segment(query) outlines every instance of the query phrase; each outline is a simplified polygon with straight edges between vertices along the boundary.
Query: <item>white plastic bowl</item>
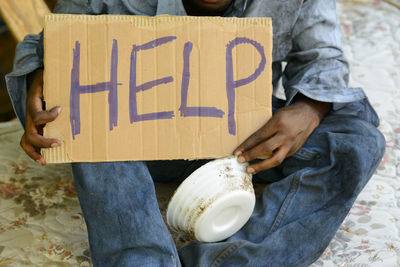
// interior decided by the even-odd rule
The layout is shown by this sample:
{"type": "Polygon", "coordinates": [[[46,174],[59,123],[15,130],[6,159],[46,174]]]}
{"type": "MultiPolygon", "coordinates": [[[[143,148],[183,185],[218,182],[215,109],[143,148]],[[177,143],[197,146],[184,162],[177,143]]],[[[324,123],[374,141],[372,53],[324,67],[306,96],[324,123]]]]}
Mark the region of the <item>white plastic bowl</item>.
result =
{"type": "Polygon", "coordinates": [[[170,200],[167,211],[167,222],[172,228],[183,231],[200,241],[205,242],[215,242],[223,240],[231,236],[243,227],[250,217],[254,209],[255,201],[255,196],[252,184],[252,176],[246,172],[246,168],[247,164],[240,164],[235,157],[229,157],[227,158],[219,159],[209,162],[198,169],[182,182],[170,200]]]}

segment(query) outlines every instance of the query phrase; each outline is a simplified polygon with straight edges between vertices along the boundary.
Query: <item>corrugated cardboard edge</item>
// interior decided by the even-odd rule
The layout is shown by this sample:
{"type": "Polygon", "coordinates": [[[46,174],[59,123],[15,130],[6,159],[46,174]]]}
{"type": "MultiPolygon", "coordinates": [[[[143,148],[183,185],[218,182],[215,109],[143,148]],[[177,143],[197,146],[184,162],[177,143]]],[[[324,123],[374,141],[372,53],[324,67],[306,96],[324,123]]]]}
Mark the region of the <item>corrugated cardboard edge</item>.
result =
{"type": "Polygon", "coordinates": [[[125,15],[84,15],[62,14],[49,14],[44,17],[45,28],[47,23],[51,22],[64,21],[71,21],[69,20],[88,22],[101,22],[105,21],[109,22],[116,21],[127,21],[131,22],[135,26],[148,26],[150,27],[167,22],[172,22],[177,21],[182,22],[186,22],[202,20],[209,18],[215,21],[223,23],[229,23],[231,22],[242,26],[254,24],[263,25],[272,27],[272,19],[269,17],[247,17],[243,18],[231,17],[211,17],[181,16],[161,15],[150,17],[143,16],[125,15]]]}
{"type": "MultiPolygon", "coordinates": [[[[271,39],[271,50],[272,48],[272,36],[273,32],[272,27],[272,18],[268,17],[249,17],[245,18],[229,17],[205,17],[183,16],[160,15],[151,17],[128,15],[84,15],[62,14],[49,14],[44,16],[44,46],[46,46],[46,27],[48,23],[65,21],[98,22],[126,21],[130,22],[137,27],[152,27],[169,22],[181,21],[182,22],[188,22],[202,20],[209,18],[212,18],[213,22],[228,23],[235,23],[244,26],[253,24],[258,25],[265,25],[270,29],[271,39]]],[[[66,150],[66,146],[63,141],[60,147],[41,149],[41,153],[47,163],[66,163],[77,162],[70,158],[66,150]]],[[[46,83],[46,70],[44,70],[44,83],[46,83]]],[[[209,158],[217,158],[221,156],[211,157],[209,158]]],[[[193,157],[188,160],[195,160],[193,157]]],[[[43,56],[46,57],[46,51],[43,56]]],[[[43,62],[46,62],[45,57],[43,62]]],[[[46,95],[44,91],[44,96],[46,95]]]]}
{"type": "MultiPolygon", "coordinates": [[[[41,154],[44,158],[46,161],[46,163],[70,163],[74,161],[69,157],[69,155],[67,152],[66,146],[64,142],[61,141],[61,145],[59,147],[53,148],[42,148],[41,150],[41,154]]],[[[44,33],[43,37],[44,47],[46,47],[46,31],[47,23],[55,21],[55,17],[64,16],[70,16],[68,15],[64,15],[48,14],[50,15],[45,15],[44,20],[44,33]]],[[[47,79],[46,68],[44,68],[44,82],[43,93],[44,99],[46,96],[46,85],[47,79]]],[[[43,62],[46,62],[46,52],[44,52],[44,57],[43,62]]],[[[44,131],[45,132],[46,131],[46,127],[45,126],[44,131]]]]}
{"type": "Polygon", "coordinates": [[[71,158],[69,157],[67,152],[65,149],[65,144],[62,144],[61,146],[54,148],[41,149],[41,153],[47,163],[68,163],[73,162],[71,158]]]}

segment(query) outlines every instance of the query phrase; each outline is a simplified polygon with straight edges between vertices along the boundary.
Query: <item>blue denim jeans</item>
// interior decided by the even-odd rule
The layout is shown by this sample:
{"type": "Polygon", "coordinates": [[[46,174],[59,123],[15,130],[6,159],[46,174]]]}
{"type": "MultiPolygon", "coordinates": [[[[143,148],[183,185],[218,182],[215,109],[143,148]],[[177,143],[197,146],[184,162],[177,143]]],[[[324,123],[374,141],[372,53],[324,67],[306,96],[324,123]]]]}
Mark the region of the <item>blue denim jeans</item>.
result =
{"type": "Polygon", "coordinates": [[[255,175],[252,181],[270,183],[257,199],[255,209],[247,224],[237,233],[223,242],[211,243],[192,242],[178,251],[163,220],[158,207],[153,181],[170,181],[184,178],[207,160],[191,161],[114,162],[102,163],[73,163],[74,178],[82,210],[87,226],[93,266],[230,266],[306,266],[317,260],[335,234],[360,192],[373,174],[384,153],[385,141],[381,133],[370,123],[355,116],[331,112],[319,125],[299,152],[288,158],[278,167],[255,175]]]}

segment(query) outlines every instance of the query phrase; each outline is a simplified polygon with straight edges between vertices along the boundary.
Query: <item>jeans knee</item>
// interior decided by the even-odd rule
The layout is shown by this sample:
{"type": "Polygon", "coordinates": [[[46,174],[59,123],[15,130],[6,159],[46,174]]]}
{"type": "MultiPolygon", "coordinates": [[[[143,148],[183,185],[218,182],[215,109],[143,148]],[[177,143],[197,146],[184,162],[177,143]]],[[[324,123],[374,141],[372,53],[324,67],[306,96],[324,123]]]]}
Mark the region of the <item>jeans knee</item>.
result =
{"type": "Polygon", "coordinates": [[[362,124],[357,127],[361,131],[361,135],[369,138],[375,141],[370,143],[371,146],[375,146],[373,152],[375,152],[372,158],[371,159],[371,168],[375,171],[382,159],[385,152],[386,145],[386,141],[383,135],[376,127],[369,123],[362,120],[362,124]]]}
{"type": "Polygon", "coordinates": [[[354,161],[350,161],[349,168],[359,169],[357,173],[359,174],[359,186],[364,187],[370,179],[381,161],[385,151],[386,142],[384,137],[382,133],[373,125],[363,120],[358,119],[354,119],[352,122],[353,134],[353,139],[352,149],[356,150],[357,154],[358,160],[354,161]],[[359,163],[359,166],[353,166],[354,162],[359,163]]]}
{"type": "Polygon", "coordinates": [[[385,149],[385,140],[381,132],[373,125],[366,121],[360,119],[354,116],[336,115],[326,117],[317,129],[314,135],[314,142],[320,145],[322,159],[327,160],[335,170],[336,174],[342,177],[343,186],[347,186],[356,189],[362,188],[369,180],[378,166],[383,156],[385,149]]]}
{"type": "Polygon", "coordinates": [[[386,141],[384,136],[380,131],[376,129],[377,131],[377,138],[376,136],[377,142],[377,158],[378,164],[380,163],[384,155],[386,147],[386,141]]]}

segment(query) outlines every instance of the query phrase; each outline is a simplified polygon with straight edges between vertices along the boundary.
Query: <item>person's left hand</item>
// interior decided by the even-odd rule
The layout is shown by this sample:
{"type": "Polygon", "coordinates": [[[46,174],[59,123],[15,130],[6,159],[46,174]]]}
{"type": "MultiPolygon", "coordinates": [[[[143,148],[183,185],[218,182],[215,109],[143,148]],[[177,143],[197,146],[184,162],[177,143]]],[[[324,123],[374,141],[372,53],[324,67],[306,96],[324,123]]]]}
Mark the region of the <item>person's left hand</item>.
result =
{"type": "Polygon", "coordinates": [[[254,174],[280,165],[284,159],[294,154],[301,148],[313,131],[319,124],[322,119],[331,108],[331,104],[317,101],[307,98],[301,95],[297,98],[295,103],[289,106],[277,110],[266,124],[249,137],[238,147],[234,150],[233,154],[238,156],[238,161],[242,163],[257,159],[265,159],[257,163],[247,166],[247,172],[254,174]]]}

